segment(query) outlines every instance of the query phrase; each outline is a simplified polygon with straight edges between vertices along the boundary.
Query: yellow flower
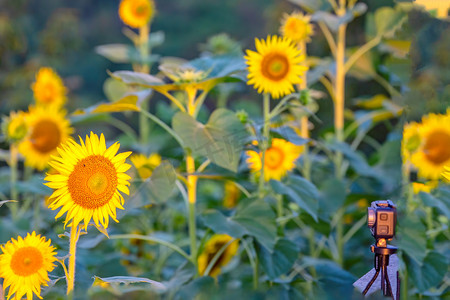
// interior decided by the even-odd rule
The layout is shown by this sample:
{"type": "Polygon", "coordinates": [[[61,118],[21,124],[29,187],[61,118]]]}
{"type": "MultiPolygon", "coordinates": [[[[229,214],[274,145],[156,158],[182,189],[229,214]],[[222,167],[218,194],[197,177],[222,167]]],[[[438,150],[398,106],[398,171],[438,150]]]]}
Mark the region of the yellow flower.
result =
{"type": "Polygon", "coordinates": [[[133,28],[139,28],[144,26],[148,24],[152,18],[155,12],[155,8],[153,0],[122,0],[119,7],[119,16],[123,22],[125,24],[133,28]]]}
{"type": "Polygon", "coordinates": [[[422,122],[418,128],[420,139],[420,144],[416,152],[412,154],[411,159],[412,164],[418,169],[418,175],[423,178],[435,180],[439,179],[440,175],[444,171],[444,167],[450,165],[450,108],[445,115],[430,114],[422,118],[422,122]]]}
{"type": "Polygon", "coordinates": [[[403,159],[404,163],[405,163],[409,162],[412,154],[413,153],[419,148],[421,142],[419,134],[419,124],[415,122],[411,122],[404,125],[403,131],[403,135],[401,149],[403,159]]]}
{"type": "Polygon", "coordinates": [[[48,273],[53,271],[56,258],[55,248],[51,244],[51,239],[47,240],[34,232],[30,233],[23,239],[19,236],[17,240],[13,238],[0,248],[3,253],[0,256],[0,278],[4,278],[4,290],[9,287],[7,299],[14,298],[12,299],[20,300],[25,294],[28,300],[33,300],[33,293],[42,299],[40,295],[41,291],[41,285],[46,287],[49,280],[48,273]]]}
{"type": "Polygon", "coordinates": [[[240,194],[240,190],[239,189],[233,181],[227,180],[226,182],[225,180],[224,191],[224,198],[223,203],[224,207],[230,209],[235,207],[239,198],[240,194]]]}
{"type": "Polygon", "coordinates": [[[436,17],[439,18],[443,19],[448,17],[448,12],[450,8],[450,2],[447,0],[415,0],[415,2],[414,3],[424,7],[428,11],[436,12],[436,17]]]}
{"type": "Polygon", "coordinates": [[[26,136],[28,132],[28,128],[26,122],[26,113],[22,111],[15,112],[11,111],[9,117],[3,118],[2,126],[2,130],[7,139],[12,142],[16,142],[22,140],[26,136]]]}
{"type": "Polygon", "coordinates": [[[151,176],[153,171],[156,167],[160,165],[161,161],[161,157],[158,153],[154,153],[146,157],[145,155],[141,154],[135,154],[130,157],[130,160],[133,164],[137,170],[141,179],[145,180],[151,176]]]}
{"type": "MultiPolygon", "coordinates": [[[[204,248],[202,252],[198,258],[198,269],[200,275],[204,275],[207,268],[210,263],[218,252],[228,243],[234,238],[225,234],[215,234],[206,242],[204,248]]],[[[217,277],[221,273],[221,268],[228,264],[232,257],[236,255],[239,245],[238,240],[234,240],[234,241],[230,243],[218,259],[211,269],[208,275],[213,277],[217,277]]]]}
{"type": "Polygon", "coordinates": [[[445,166],[444,169],[444,173],[443,171],[442,175],[446,180],[450,181],[450,164],[449,166],[445,166]]]}
{"type": "Polygon", "coordinates": [[[245,58],[248,66],[248,85],[254,85],[254,88],[258,90],[258,93],[270,93],[273,98],[278,98],[294,91],[293,84],[297,84],[301,82],[301,78],[308,67],[301,64],[305,60],[305,56],[297,48],[289,38],[282,38],[274,35],[273,37],[268,36],[267,41],[255,39],[257,53],[247,49],[245,58]]]}
{"type": "Polygon", "coordinates": [[[299,12],[294,12],[290,15],[286,13],[283,14],[282,24],[280,28],[280,32],[283,36],[288,38],[295,42],[309,42],[311,41],[310,37],[313,33],[313,28],[310,22],[311,16],[304,15],[299,12]]]}
{"type": "MultiPolygon", "coordinates": [[[[295,166],[295,162],[303,150],[303,146],[298,146],[282,139],[273,138],[271,147],[266,150],[264,162],[264,180],[268,181],[271,179],[279,180],[286,175],[287,171],[292,170],[295,166]]],[[[246,151],[247,157],[247,163],[252,172],[260,173],[262,166],[262,153],[258,153],[254,151],[246,151]]]]}
{"type": "Polygon", "coordinates": [[[65,142],[73,132],[69,122],[65,117],[65,111],[61,111],[55,106],[39,106],[37,107],[30,107],[26,118],[28,130],[29,131],[27,136],[19,145],[19,151],[25,158],[25,164],[39,170],[43,170],[48,164],[51,158],[51,156],[57,154],[57,148],[60,144],[65,142]]]}
{"type": "Polygon", "coordinates": [[[419,194],[420,192],[424,192],[429,193],[438,186],[438,181],[427,181],[429,182],[422,183],[418,182],[414,182],[412,183],[413,189],[414,194],[419,194]]]}
{"type": "Polygon", "coordinates": [[[62,79],[51,68],[43,67],[39,69],[39,70],[36,76],[36,81],[31,85],[34,95],[35,100],[38,105],[54,105],[59,107],[63,106],[66,101],[67,90],[63,83],[62,79]]]}
{"type": "Polygon", "coordinates": [[[52,156],[54,160],[49,163],[60,174],[47,174],[45,185],[55,190],[50,198],[54,199],[50,206],[52,210],[61,208],[55,218],[59,218],[66,213],[65,224],[69,223],[73,226],[77,226],[83,220],[85,230],[92,218],[97,226],[101,225],[107,229],[110,215],[117,223],[116,208],[123,209],[124,199],[120,192],[129,195],[128,182],[131,177],[124,173],[132,166],[124,162],[131,152],[116,154],[120,146],[118,141],[107,149],[103,133],[100,137],[91,132],[90,137],[86,136],[85,142],[80,138],[81,145],[71,140],[57,149],[61,157],[52,156]]]}

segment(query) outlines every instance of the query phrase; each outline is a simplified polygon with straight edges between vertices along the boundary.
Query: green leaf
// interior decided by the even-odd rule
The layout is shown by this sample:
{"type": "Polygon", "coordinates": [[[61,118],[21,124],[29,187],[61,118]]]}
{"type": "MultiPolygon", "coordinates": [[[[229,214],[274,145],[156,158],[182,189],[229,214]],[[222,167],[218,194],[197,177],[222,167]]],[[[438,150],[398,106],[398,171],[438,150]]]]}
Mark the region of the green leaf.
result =
{"type": "Polygon", "coordinates": [[[119,100],[124,97],[126,93],[130,90],[128,86],[124,83],[120,81],[113,78],[107,78],[104,83],[103,86],[103,91],[109,101],[114,102],[119,100]]]}
{"type": "Polygon", "coordinates": [[[144,60],[139,52],[133,47],[128,45],[122,44],[108,44],[106,45],[102,45],[95,48],[96,53],[102,56],[115,63],[152,63],[158,61],[160,55],[150,55],[144,60]]]}
{"type": "Polygon", "coordinates": [[[441,198],[435,197],[432,195],[428,193],[420,192],[419,195],[425,205],[428,206],[437,208],[442,213],[448,218],[450,218],[450,198],[443,197],[441,198]]]}
{"type": "Polygon", "coordinates": [[[48,187],[43,184],[43,179],[40,175],[35,175],[30,179],[26,181],[20,181],[16,183],[16,186],[19,192],[24,193],[32,193],[36,195],[46,196],[52,194],[52,189],[48,187]]]}
{"type": "Polygon", "coordinates": [[[148,96],[151,91],[149,90],[147,91],[142,91],[141,93],[137,92],[133,94],[128,95],[115,102],[104,103],[100,103],[90,107],[83,109],[78,109],[71,114],[75,116],[86,114],[107,113],[130,111],[139,111],[140,109],[138,105],[144,93],[148,96]]]}
{"type": "Polygon", "coordinates": [[[197,121],[187,113],[179,112],[175,115],[172,121],[172,125],[174,130],[181,138],[185,144],[192,152],[195,156],[205,156],[217,165],[229,170],[236,172],[238,166],[240,155],[243,149],[247,132],[243,125],[232,111],[225,109],[217,109],[211,115],[209,120],[205,125],[197,121]]]}
{"type": "Polygon", "coordinates": [[[288,0],[291,2],[299,6],[303,9],[307,11],[309,13],[314,12],[319,10],[326,11],[333,9],[327,0],[288,0]]]}
{"type": "Polygon", "coordinates": [[[2,200],[4,201],[0,201],[0,207],[4,205],[2,204],[13,202],[19,202],[16,200],[2,200]]]}
{"type": "Polygon", "coordinates": [[[320,201],[321,205],[320,206],[322,211],[328,216],[333,215],[344,203],[346,199],[346,190],[345,183],[338,179],[333,178],[325,181],[320,187],[320,201]]]}
{"type": "Polygon", "coordinates": [[[374,19],[376,27],[376,31],[378,36],[382,36],[388,38],[393,38],[395,33],[407,19],[406,13],[397,8],[393,8],[385,6],[380,8],[375,12],[374,19]]]}
{"type": "Polygon", "coordinates": [[[426,255],[426,233],[425,235],[426,228],[415,215],[409,214],[402,218],[397,226],[398,234],[397,233],[398,241],[398,248],[414,260],[417,264],[421,265],[426,255]]]}
{"type": "Polygon", "coordinates": [[[129,71],[117,71],[115,72],[110,74],[112,77],[123,82],[127,84],[136,85],[140,85],[150,87],[154,86],[163,85],[165,84],[162,80],[154,76],[148,74],[129,71]]]}
{"type": "Polygon", "coordinates": [[[309,139],[306,139],[301,137],[296,133],[292,127],[286,126],[283,126],[279,127],[270,129],[271,132],[286,139],[288,141],[298,146],[304,145],[304,144],[308,143],[309,139]]]}
{"type": "Polygon", "coordinates": [[[105,283],[109,284],[114,287],[118,288],[119,286],[123,284],[128,285],[136,283],[145,283],[151,285],[145,289],[150,289],[155,290],[159,292],[163,292],[166,291],[166,287],[161,283],[147,278],[138,277],[124,276],[118,276],[103,278],[95,276],[94,275],[94,279],[93,286],[97,286],[101,285],[105,283]]]}
{"type": "Polygon", "coordinates": [[[269,251],[263,247],[257,247],[258,255],[260,258],[260,262],[263,268],[271,280],[272,280],[287,272],[292,266],[298,257],[299,249],[297,245],[291,241],[285,238],[277,238],[277,240],[273,251],[269,251]]]}
{"type": "Polygon", "coordinates": [[[236,215],[228,218],[218,211],[216,210],[207,210],[202,214],[201,218],[207,227],[211,228],[215,233],[224,233],[236,238],[241,238],[245,235],[253,236],[256,240],[270,251],[272,251],[275,245],[276,233],[275,215],[272,209],[265,201],[259,200],[254,200],[248,203],[238,206],[236,215]]]}
{"type": "Polygon", "coordinates": [[[176,295],[175,299],[179,300],[182,299],[197,299],[199,300],[214,299],[214,295],[217,295],[217,288],[215,285],[215,280],[211,277],[206,276],[197,278],[188,284],[184,286],[180,289],[176,295]]]}
{"type": "Polygon", "coordinates": [[[316,222],[318,221],[317,217],[319,193],[316,187],[312,183],[305,179],[296,175],[292,175],[286,178],[288,179],[284,182],[272,180],[271,179],[270,184],[276,193],[280,194],[285,195],[290,199],[299,205],[301,209],[305,210],[308,214],[312,216],[316,222]]]}
{"type": "Polygon", "coordinates": [[[408,266],[409,266],[408,270],[416,288],[422,293],[435,286],[439,284],[444,277],[447,272],[448,266],[448,259],[443,255],[439,253],[434,251],[430,251],[426,256],[422,264],[418,264],[416,261],[412,260],[409,261],[408,266]]]}
{"type": "Polygon", "coordinates": [[[353,8],[349,10],[342,16],[338,16],[334,14],[324,11],[318,11],[313,14],[311,18],[312,21],[320,22],[324,22],[331,31],[337,32],[340,26],[349,23],[354,19],[359,16],[365,13],[367,9],[367,5],[361,2],[356,4],[353,8]]]}
{"type": "Polygon", "coordinates": [[[132,209],[139,208],[148,205],[161,203],[167,200],[170,196],[175,186],[176,174],[174,169],[171,163],[167,161],[163,161],[153,172],[150,178],[143,182],[136,191],[125,203],[125,211],[121,210],[117,212],[119,218],[123,217],[126,213],[132,209]]]}
{"type": "MultiPolygon", "coordinates": [[[[236,56],[224,55],[222,56],[208,56],[199,58],[188,62],[186,65],[194,68],[197,70],[202,70],[208,73],[207,79],[215,78],[221,78],[230,76],[242,79],[243,73],[246,69],[245,60],[240,56],[236,56]]],[[[242,81],[246,81],[245,75],[242,81]]]]}

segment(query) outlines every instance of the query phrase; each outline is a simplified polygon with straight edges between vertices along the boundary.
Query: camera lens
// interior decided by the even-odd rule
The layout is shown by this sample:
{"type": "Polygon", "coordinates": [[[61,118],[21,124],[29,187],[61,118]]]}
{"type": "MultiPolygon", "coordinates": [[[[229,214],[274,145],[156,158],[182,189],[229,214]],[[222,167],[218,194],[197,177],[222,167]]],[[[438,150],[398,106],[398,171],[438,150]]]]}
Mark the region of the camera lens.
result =
{"type": "Polygon", "coordinates": [[[376,214],[375,210],[371,207],[369,207],[368,210],[368,217],[367,221],[368,223],[368,227],[373,227],[375,224],[376,218],[376,214]]]}

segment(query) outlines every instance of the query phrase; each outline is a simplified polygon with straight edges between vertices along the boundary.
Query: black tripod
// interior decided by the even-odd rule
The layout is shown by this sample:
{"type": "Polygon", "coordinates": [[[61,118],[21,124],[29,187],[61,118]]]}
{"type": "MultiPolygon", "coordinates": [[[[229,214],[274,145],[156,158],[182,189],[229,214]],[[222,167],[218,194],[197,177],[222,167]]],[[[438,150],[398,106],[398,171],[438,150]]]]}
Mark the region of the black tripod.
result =
{"type": "MultiPolygon", "coordinates": [[[[386,239],[379,239],[376,245],[371,245],[371,252],[375,253],[374,262],[374,267],[376,272],[364,290],[362,295],[366,295],[372,285],[375,281],[381,270],[381,287],[384,296],[389,296],[393,298],[392,289],[389,278],[387,268],[389,264],[389,256],[397,252],[397,248],[392,246],[386,245],[386,239]]],[[[396,299],[399,299],[400,284],[399,277],[397,271],[397,292],[396,299]]]]}

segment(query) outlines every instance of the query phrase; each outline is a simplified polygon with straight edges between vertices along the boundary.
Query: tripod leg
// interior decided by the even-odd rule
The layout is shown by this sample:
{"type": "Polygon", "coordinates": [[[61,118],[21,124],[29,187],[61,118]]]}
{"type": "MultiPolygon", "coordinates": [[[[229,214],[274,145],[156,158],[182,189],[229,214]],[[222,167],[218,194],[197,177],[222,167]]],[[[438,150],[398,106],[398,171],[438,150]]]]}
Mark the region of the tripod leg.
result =
{"type": "Polygon", "coordinates": [[[372,285],[378,276],[380,272],[380,269],[378,269],[370,281],[367,285],[365,289],[362,294],[365,295],[366,295],[366,294],[369,290],[372,285]]]}
{"type": "Polygon", "coordinates": [[[383,295],[387,296],[386,295],[387,291],[386,290],[386,277],[385,279],[386,273],[386,266],[382,265],[384,266],[381,266],[381,290],[383,291],[383,295]]]}
{"type": "Polygon", "coordinates": [[[386,283],[386,292],[383,294],[386,296],[390,296],[394,299],[392,292],[392,290],[388,275],[387,268],[388,267],[384,268],[385,275],[384,275],[386,283]]]}
{"type": "Polygon", "coordinates": [[[397,287],[396,296],[396,300],[400,299],[400,289],[401,283],[399,275],[399,274],[398,270],[396,274],[397,280],[397,287]]]}

